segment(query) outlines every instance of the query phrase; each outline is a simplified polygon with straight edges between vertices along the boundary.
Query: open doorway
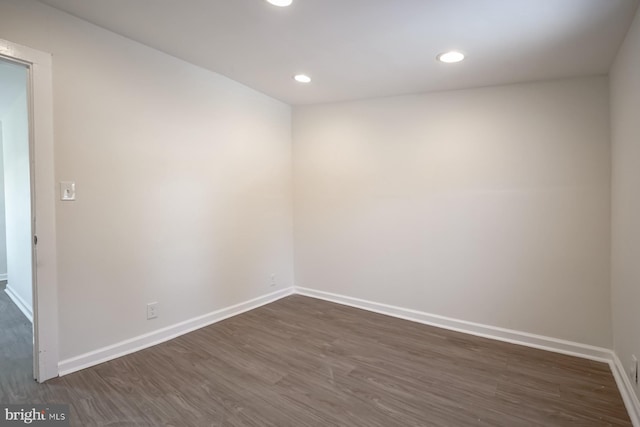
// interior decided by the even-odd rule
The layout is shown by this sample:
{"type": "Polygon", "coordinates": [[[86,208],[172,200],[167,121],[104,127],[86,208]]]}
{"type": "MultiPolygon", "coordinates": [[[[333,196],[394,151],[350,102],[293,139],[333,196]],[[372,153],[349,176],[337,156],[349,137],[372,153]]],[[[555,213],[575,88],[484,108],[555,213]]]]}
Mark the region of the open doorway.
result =
{"type": "MultiPolygon", "coordinates": [[[[26,361],[32,360],[33,369],[24,371],[30,377],[42,382],[58,376],[59,369],[58,364],[58,298],[55,220],[55,187],[54,164],[52,63],[51,54],[5,40],[0,39],[0,62],[21,68],[12,68],[26,78],[26,97],[20,101],[27,104],[28,167],[30,174],[30,197],[26,195],[26,201],[30,201],[30,218],[26,224],[31,226],[31,235],[27,245],[31,253],[24,258],[31,260],[31,299],[32,321],[28,327],[32,332],[30,343],[33,349],[31,356],[27,355],[26,361]]],[[[12,381],[11,374],[0,368],[0,387],[6,378],[1,374],[9,375],[8,381],[12,381]]],[[[0,98],[10,99],[7,89],[0,89],[0,98]]],[[[3,342],[0,346],[0,361],[4,356],[3,351],[9,351],[3,342]]],[[[11,268],[9,264],[7,278],[9,283],[13,282],[11,268]]],[[[9,159],[3,159],[2,166],[9,164],[9,159]]],[[[10,237],[12,231],[5,230],[6,236],[10,237]]],[[[8,173],[3,172],[3,178],[8,177],[8,173]]],[[[15,99],[6,103],[13,105],[15,99]]],[[[11,308],[16,304],[11,300],[11,308]]],[[[3,155],[8,152],[3,148],[3,155]]],[[[3,289],[0,294],[6,295],[3,289]]],[[[6,191],[4,197],[9,196],[6,191]]],[[[23,297],[26,303],[28,299],[23,297]]]]}
{"type": "Polygon", "coordinates": [[[30,147],[29,102],[29,68],[25,65],[0,59],[0,185],[0,280],[0,335],[3,351],[0,361],[0,371],[10,372],[14,375],[36,377],[34,352],[33,313],[33,243],[32,179],[30,147]]]}

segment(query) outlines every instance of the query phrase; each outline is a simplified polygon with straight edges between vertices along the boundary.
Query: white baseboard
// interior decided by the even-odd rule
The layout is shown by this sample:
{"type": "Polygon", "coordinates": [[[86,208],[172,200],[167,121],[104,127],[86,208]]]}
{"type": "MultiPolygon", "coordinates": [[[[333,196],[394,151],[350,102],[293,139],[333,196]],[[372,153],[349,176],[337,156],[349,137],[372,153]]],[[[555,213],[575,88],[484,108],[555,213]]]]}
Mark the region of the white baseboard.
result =
{"type": "Polygon", "coordinates": [[[6,281],[8,280],[8,276],[7,273],[0,273],[0,281],[6,281]]]}
{"type": "Polygon", "coordinates": [[[6,285],[5,292],[14,303],[31,323],[33,323],[33,315],[31,305],[25,301],[12,289],[10,285],[6,285]]]}
{"type": "Polygon", "coordinates": [[[79,356],[64,360],[59,362],[59,375],[62,376],[93,366],[130,354],[175,338],[185,334],[270,303],[295,293],[293,288],[287,288],[238,304],[228,307],[155,331],[126,340],[79,356]]]}
{"type": "Polygon", "coordinates": [[[306,288],[296,287],[294,291],[298,294],[325,300],[390,316],[433,326],[482,337],[564,354],[588,359],[605,363],[609,363],[612,359],[612,351],[608,349],[534,334],[445,317],[438,315],[423,312],[360,299],[306,288]]]}
{"type": "Polygon", "coordinates": [[[613,358],[610,362],[610,367],[617,384],[631,420],[634,427],[640,427],[640,402],[634,390],[630,379],[617,354],[613,353],[613,358]]]}

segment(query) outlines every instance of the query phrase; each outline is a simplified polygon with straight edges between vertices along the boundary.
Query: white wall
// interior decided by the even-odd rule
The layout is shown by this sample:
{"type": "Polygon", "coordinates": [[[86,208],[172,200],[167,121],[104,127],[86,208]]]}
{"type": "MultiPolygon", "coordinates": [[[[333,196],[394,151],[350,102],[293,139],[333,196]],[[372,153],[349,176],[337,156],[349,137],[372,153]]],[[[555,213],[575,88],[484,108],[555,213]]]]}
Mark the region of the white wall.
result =
{"type": "Polygon", "coordinates": [[[594,77],[294,108],[294,234],[296,285],[469,321],[611,348],[609,267],[610,211],[610,161],[608,95],[607,77],[594,77]]]}
{"type": "MultiPolygon", "coordinates": [[[[0,60],[0,121],[9,109],[14,107],[16,100],[20,95],[24,95],[26,88],[26,68],[20,65],[14,64],[7,61],[0,60]]],[[[6,239],[5,214],[4,187],[4,167],[2,141],[2,133],[0,130],[0,280],[6,280],[7,274],[6,239]]]]}
{"type": "MultiPolygon", "coordinates": [[[[296,284],[462,319],[607,347],[611,346],[609,267],[609,153],[608,90],[606,77],[596,77],[296,108],[294,120],[296,284]]],[[[77,181],[78,201],[57,204],[61,358],[65,359],[279,289],[293,284],[291,224],[291,108],[223,77],[171,57],[30,0],[0,0],[0,38],[53,53],[56,179],[77,181]],[[146,321],[144,305],[152,300],[160,302],[160,319],[146,321]],[[269,275],[276,274],[279,287],[269,288],[269,275]]]]}
{"type": "Polygon", "coordinates": [[[228,79],[133,42],[31,0],[1,0],[0,5],[0,38],[53,53],[55,155],[57,180],[74,180],[77,184],[77,202],[58,202],[57,217],[61,360],[99,348],[292,285],[291,150],[291,107],[228,79]],[[159,319],[146,321],[146,303],[159,301],[159,319]],[[271,273],[276,275],[278,287],[269,287],[271,273]]]}
{"type": "Polygon", "coordinates": [[[0,168],[3,170],[0,170],[0,281],[7,279],[7,269],[6,246],[6,234],[5,211],[4,182],[4,170],[2,134],[2,124],[0,121],[0,168]]]}
{"type": "MultiPolygon", "coordinates": [[[[640,9],[625,41],[618,54],[610,74],[611,90],[612,158],[613,169],[612,188],[612,296],[614,349],[626,369],[630,366],[632,353],[640,358],[640,119],[640,9]]],[[[640,390],[636,387],[636,395],[640,397],[640,390]]]]}
{"type": "Polygon", "coordinates": [[[3,111],[0,120],[2,124],[2,138],[4,181],[7,271],[8,281],[7,286],[22,303],[27,312],[32,313],[32,283],[31,216],[29,146],[29,131],[27,97],[27,73],[25,68],[15,65],[15,71],[8,77],[13,80],[10,84],[21,89],[12,104],[3,111]]]}

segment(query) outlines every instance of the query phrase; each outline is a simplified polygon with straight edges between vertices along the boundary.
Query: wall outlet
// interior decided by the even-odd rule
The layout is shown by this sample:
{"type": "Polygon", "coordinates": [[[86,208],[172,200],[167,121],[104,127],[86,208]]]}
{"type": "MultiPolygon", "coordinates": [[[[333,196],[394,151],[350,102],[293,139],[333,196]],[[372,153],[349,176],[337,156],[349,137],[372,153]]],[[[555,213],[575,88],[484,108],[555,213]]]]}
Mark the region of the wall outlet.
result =
{"type": "Polygon", "coordinates": [[[157,302],[147,303],[147,320],[149,320],[154,319],[158,317],[158,304],[157,302]]]}
{"type": "Polygon", "coordinates": [[[630,376],[632,383],[637,385],[639,380],[638,375],[638,360],[636,356],[632,354],[632,359],[630,369],[630,376]]]}
{"type": "Polygon", "coordinates": [[[276,276],[275,274],[271,274],[270,279],[270,287],[275,287],[277,284],[276,280],[276,276]]]}

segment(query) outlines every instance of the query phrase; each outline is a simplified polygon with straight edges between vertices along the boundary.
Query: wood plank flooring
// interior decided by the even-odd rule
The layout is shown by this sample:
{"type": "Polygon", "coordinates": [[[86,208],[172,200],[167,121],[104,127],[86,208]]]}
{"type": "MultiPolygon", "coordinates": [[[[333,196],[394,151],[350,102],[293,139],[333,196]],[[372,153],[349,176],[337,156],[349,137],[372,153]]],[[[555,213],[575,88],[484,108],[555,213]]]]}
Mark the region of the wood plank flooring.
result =
{"type": "Polygon", "coordinates": [[[143,351],[39,385],[31,379],[30,325],[2,292],[0,299],[0,403],[70,403],[72,426],[386,426],[632,426],[608,365],[439,329],[301,296],[293,296],[143,351]]]}

